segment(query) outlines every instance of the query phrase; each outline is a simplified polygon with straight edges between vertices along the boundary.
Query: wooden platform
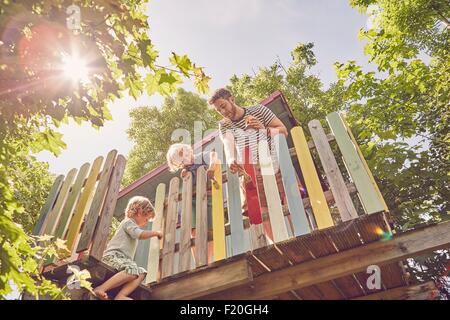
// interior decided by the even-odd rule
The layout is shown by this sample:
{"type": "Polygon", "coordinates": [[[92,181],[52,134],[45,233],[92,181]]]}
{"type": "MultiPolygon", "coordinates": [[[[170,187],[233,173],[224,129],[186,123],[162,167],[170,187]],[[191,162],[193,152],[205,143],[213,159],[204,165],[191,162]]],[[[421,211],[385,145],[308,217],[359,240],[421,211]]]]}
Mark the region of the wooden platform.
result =
{"type": "MultiPolygon", "coordinates": [[[[434,283],[410,284],[400,262],[406,258],[416,256],[425,252],[450,247],[450,222],[433,225],[392,236],[384,232],[390,229],[385,213],[377,213],[346,222],[340,225],[287,240],[283,242],[216,262],[204,267],[171,276],[148,286],[141,285],[132,296],[137,299],[279,299],[333,300],[346,299],[432,299],[437,291],[434,283]],[[381,270],[381,286],[380,290],[368,289],[366,282],[369,275],[366,271],[366,267],[373,264],[379,265],[381,270]]],[[[93,257],[87,257],[70,264],[88,269],[93,277],[93,284],[100,283],[113,274],[113,270],[93,257]]],[[[48,278],[59,281],[65,281],[67,265],[63,265],[43,274],[48,278]]]]}

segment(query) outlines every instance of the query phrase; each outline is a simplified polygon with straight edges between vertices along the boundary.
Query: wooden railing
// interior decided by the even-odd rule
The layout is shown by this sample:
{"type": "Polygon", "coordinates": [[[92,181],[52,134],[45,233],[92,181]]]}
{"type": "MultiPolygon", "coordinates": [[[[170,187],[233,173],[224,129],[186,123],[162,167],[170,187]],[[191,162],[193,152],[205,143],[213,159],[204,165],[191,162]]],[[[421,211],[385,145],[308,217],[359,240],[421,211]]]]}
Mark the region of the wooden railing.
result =
{"type": "MultiPolygon", "coordinates": [[[[141,241],[135,259],[149,270],[145,283],[155,282],[175,274],[190,270],[273,243],[309,233],[313,230],[331,227],[340,222],[356,218],[361,214],[369,214],[387,210],[385,203],[352,134],[344,120],[339,114],[333,113],[326,116],[330,131],[328,135],[318,120],[311,121],[308,125],[312,140],[308,142],[301,127],[294,127],[290,133],[295,147],[289,150],[285,137],[281,135],[275,136],[276,156],[280,166],[280,172],[287,201],[283,204],[278,190],[270,157],[260,156],[259,164],[265,171],[259,184],[260,192],[260,202],[266,202],[268,210],[262,212],[262,224],[252,224],[247,217],[242,215],[242,201],[239,190],[240,186],[238,174],[232,174],[225,165],[216,165],[215,183],[207,181],[205,167],[199,167],[195,183],[189,173],[185,178],[173,177],[168,185],[159,184],[156,196],[157,218],[150,229],[163,230],[164,238],[160,243],[156,239],[149,240],[150,246],[141,241]],[[306,197],[301,197],[298,174],[293,167],[298,162],[307,193],[306,197]],[[342,161],[347,171],[344,176],[339,167],[342,161]],[[195,215],[196,227],[191,226],[192,215],[195,215]],[[329,190],[324,190],[323,183],[324,178],[329,190]],[[321,162],[315,163],[313,158],[318,158],[321,162]],[[144,255],[144,247],[149,249],[144,255]],[[208,211],[208,199],[211,207],[208,211]],[[356,208],[363,207],[362,211],[356,208]]],[[[267,143],[260,145],[260,155],[268,154],[267,143]]]]}
{"type": "MultiPolygon", "coordinates": [[[[290,131],[294,147],[289,149],[285,136],[275,136],[275,152],[278,162],[285,196],[285,202],[278,191],[272,159],[268,155],[267,143],[260,144],[260,166],[264,172],[256,185],[259,189],[259,203],[267,204],[261,213],[261,219],[250,219],[242,214],[242,203],[239,176],[231,173],[226,165],[215,165],[215,184],[207,179],[204,166],[199,168],[194,182],[190,173],[185,178],[173,177],[167,185],[162,183],[157,188],[156,195],[142,195],[155,199],[156,219],[145,228],[164,231],[162,241],[155,238],[139,242],[135,257],[136,262],[148,270],[145,282],[150,283],[233,256],[293,237],[304,235],[316,229],[330,228],[340,222],[356,218],[361,214],[369,214],[387,210],[384,200],[348,126],[338,112],[327,115],[328,135],[318,120],[311,121],[308,126],[312,140],[307,142],[303,129],[297,126],[290,131]],[[306,191],[302,197],[299,184],[303,184],[306,191]],[[345,171],[341,172],[340,164],[345,166],[345,171]],[[195,228],[191,223],[195,216],[195,228]]],[[[98,158],[91,164],[84,164],[79,170],[73,169],[65,176],[57,177],[34,229],[34,235],[48,234],[66,240],[71,254],[65,261],[74,261],[82,252],[100,260],[107,242],[120,184],[125,165],[125,158],[113,150],[108,155],[102,167],[103,157],[98,158]]]]}

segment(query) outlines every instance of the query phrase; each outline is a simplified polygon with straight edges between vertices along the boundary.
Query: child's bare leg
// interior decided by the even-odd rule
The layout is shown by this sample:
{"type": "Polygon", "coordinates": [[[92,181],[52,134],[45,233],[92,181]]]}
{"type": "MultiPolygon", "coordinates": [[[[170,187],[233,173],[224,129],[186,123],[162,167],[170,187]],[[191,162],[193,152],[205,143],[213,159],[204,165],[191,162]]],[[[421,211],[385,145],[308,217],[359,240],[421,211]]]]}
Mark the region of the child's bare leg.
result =
{"type": "Polygon", "coordinates": [[[109,289],[115,288],[125,283],[132,281],[135,277],[135,276],[125,273],[125,271],[121,271],[109,279],[99,286],[94,289],[94,292],[98,298],[105,300],[109,298],[108,297],[106,291],[111,290],[109,289]]]}
{"type": "Polygon", "coordinates": [[[128,296],[137,288],[144,279],[145,275],[146,274],[140,274],[138,277],[131,281],[125,284],[118,294],[116,295],[115,300],[132,300],[128,296]]]}

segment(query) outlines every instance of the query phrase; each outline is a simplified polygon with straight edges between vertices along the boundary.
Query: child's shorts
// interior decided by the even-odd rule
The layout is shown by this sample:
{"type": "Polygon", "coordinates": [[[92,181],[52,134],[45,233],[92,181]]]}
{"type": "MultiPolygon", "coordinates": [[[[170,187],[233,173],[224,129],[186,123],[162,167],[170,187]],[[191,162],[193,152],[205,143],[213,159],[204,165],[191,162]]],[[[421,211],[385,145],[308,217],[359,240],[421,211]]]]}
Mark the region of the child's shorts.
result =
{"type": "Polygon", "coordinates": [[[138,276],[141,274],[145,274],[148,272],[143,268],[138,266],[135,261],[131,260],[130,258],[119,251],[110,251],[102,258],[102,262],[112,267],[118,271],[124,271],[128,274],[138,276]]]}

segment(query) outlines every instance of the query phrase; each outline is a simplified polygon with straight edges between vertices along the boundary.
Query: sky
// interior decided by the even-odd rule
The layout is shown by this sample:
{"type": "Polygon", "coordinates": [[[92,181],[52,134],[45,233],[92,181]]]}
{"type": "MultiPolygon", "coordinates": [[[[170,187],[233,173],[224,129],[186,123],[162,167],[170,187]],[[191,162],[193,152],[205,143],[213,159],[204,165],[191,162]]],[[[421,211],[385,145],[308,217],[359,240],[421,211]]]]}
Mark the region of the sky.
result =
{"type": "MultiPolygon", "coordinates": [[[[210,86],[211,90],[227,85],[233,75],[253,74],[259,67],[271,65],[279,57],[286,66],[290,61],[290,53],[298,43],[313,42],[318,64],[313,70],[314,74],[318,75],[326,86],[336,80],[333,64],[337,61],[355,60],[363,66],[368,66],[367,58],[363,54],[363,42],[357,39],[358,30],[366,26],[367,17],[351,7],[346,0],[229,0],[225,1],[211,0],[150,0],[148,11],[150,29],[149,34],[154,45],[160,53],[160,64],[168,65],[168,57],[172,51],[178,54],[186,54],[211,77],[210,86]]],[[[50,172],[57,174],[65,174],[73,167],[79,168],[84,162],[91,162],[99,155],[105,155],[112,149],[116,149],[126,156],[133,145],[128,141],[126,132],[130,122],[128,114],[131,109],[140,106],[160,106],[163,100],[161,96],[143,96],[137,101],[129,97],[115,101],[110,108],[113,118],[98,130],[91,127],[88,123],[77,125],[72,121],[60,128],[67,146],[57,158],[46,151],[37,154],[38,160],[49,162],[50,172]]],[[[194,91],[192,84],[187,79],[181,87],[194,91]]]]}

